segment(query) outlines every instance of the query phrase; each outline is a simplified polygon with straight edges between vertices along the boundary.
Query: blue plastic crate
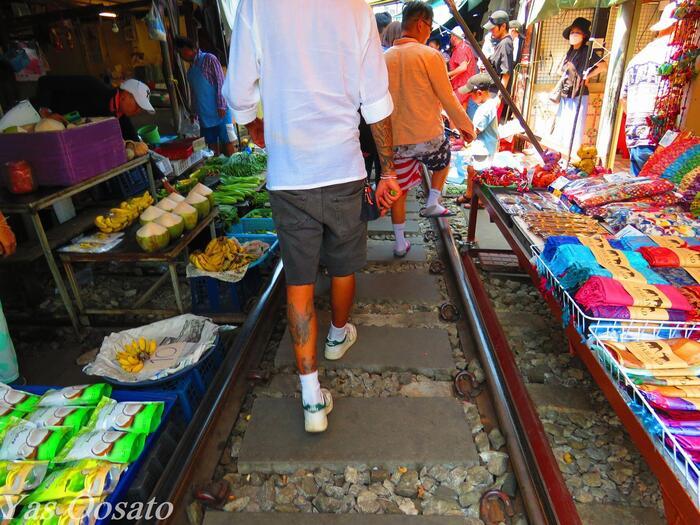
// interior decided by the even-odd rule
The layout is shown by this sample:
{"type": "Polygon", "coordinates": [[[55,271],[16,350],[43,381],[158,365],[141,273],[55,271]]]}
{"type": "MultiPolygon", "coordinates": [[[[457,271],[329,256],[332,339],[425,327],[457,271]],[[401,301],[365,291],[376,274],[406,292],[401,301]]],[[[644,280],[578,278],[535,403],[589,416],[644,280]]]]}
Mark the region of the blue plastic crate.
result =
{"type": "Polygon", "coordinates": [[[210,277],[197,277],[189,278],[192,306],[192,313],[199,314],[220,314],[244,312],[246,305],[250,299],[257,295],[263,282],[259,267],[250,265],[246,274],[240,281],[233,283],[223,281],[210,277]]]}
{"type": "Polygon", "coordinates": [[[115,198],[125,199],[142,193],[148,189],[148,178],[146,168],[142,166],[137,167],[110,180],[106,183],[109,195],[115,198]]]}
{"type": "MultiPolygon", "coordinates": [[[[133,401],[163,401],[164,409],[160,424],[156,430],[147,437],[143,450],[138,459],[130,465],[122,475],[114,491],[104,500],[111,504],[113,509],[117,502],[123,501],[127,491],[138,474],[141,467],[160,436],[165,426],[177,405],[176,397],[171,392],[161,391],[145,391],[113,390],[110,397],[120,402],[133,401]]],[[[36,386],[21,386],[20,390],[40,395],[48,390],[62,387],[36,386]]],[[[107,525],[111,520],[111,516],[95,521],[95,525],[107,525]]]]}
{"type": "Polygon", "coordinates": [[[271,218],[250,218],[242,217],[237,224],[232,225],[229,231],[229,236],[240,234],[258,234],[261,232],[272,232],[276,231],[274,220],[271,218]]]}

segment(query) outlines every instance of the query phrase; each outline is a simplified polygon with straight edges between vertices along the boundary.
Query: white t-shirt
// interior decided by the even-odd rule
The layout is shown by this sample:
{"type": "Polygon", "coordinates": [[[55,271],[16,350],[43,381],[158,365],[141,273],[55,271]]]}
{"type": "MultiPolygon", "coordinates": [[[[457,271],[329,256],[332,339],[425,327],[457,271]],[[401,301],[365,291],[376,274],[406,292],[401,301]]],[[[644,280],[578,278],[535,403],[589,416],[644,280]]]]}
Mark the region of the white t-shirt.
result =
{"type": "Polygon", "coordinates": [[[628,148],[650,145],[654,145],[654,139],[650,135],[650,128],[647,119],[653,114],[659,85],[661,78],[658,73],[658,67],[665,62],[669,52],[670,36],[666,35],[651,42],[631,59],[625,71],[621,93],[621,98],[627,98],[626,111],[627,115],[626,120],[625,133],[628,148]]]}
{"type": "Polygon", "coordinates": [[[249,123],[256,118],[258,103],[263,102],[265,137],[268,154],[268,188],[272,190],[301,190],[360,180],[367,177],[359,142],[359,108],[368,124],[376,123],[392,114],[393,106],[389,92],[386,66],[372,10],[364,0],[241,0],[232,34],[229,67],[222,91],[239,124],[249,123]]]}

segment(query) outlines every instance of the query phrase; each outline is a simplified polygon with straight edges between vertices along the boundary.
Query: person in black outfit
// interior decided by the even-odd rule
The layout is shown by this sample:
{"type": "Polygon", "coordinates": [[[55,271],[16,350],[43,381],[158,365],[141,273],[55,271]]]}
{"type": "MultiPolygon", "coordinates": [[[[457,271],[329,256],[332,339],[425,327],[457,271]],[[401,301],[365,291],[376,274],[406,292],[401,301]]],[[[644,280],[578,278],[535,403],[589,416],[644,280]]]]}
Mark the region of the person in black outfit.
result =
{"type": "Polygon", "coordinates": [[[138,141],[139,138],[130,118],[144,111],[154,115],[155,111],[149,101],[150,91],[146,85],[138,80],[132,79],[123,82],[119,88],[112,88],[96,78],[88,76],[42,76],[38,82],[38,92],[33,104],[40,109],[40,114],[45,117],[52,112],[62,114],[78,111],[82,117],[105,117],[112,116],[118,118],[124,140],[131,140],[138,141]]]}
{"type": "Polygon", "coordinates": [[[509,16],[505,11],[499,10],[491,14],[487,23],[483,26],[485,30],[489,31],[496,42],[495,49],[489,60],[499,76],[500,75],[502,84],[508,88],[513,72],[514,67],[513,52],[513,41],[509,33],[509,16]]]}

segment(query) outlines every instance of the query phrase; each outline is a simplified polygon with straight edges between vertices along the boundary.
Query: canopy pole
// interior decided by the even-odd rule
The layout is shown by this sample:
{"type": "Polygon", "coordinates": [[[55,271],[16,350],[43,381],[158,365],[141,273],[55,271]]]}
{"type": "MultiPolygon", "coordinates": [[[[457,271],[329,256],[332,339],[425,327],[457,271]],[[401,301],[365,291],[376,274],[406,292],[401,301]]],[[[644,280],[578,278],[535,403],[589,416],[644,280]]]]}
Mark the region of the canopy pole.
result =
{"type": "MultiPolygon", "coordinates": [[[[582,76],[580,88],[579,89],[576,111],[568,149],[567,160],[567,168],[570,164],[572,151],[578,123],[578,119],[582,103],[583,93],[585,85],[585,81],[582,76]]],[[[592,23],[591,34],[589,37],[590,46],[587,55],[583,71],[585,76],[588,69],[594,50],[594,44],[595,40],[594,36],[594,32],[597,26],[600,9],[601,0],[597,0],[592,23]]]]}
{"type": "Polygon", "coordinates": [[[486,70],[493,80],[498,88],[505,102],[510,108],[514,115],[521,125],[533,146],[540,155],[543,157],[544,151],[538,139],[533,132],[510,95],[506,87],[502,83],[500,77],[495,70],[490,62],[484,54],[479,44],[456,7],[454,0],[443,0],[448,7],[478,56],[481,60],[486,70]]]}

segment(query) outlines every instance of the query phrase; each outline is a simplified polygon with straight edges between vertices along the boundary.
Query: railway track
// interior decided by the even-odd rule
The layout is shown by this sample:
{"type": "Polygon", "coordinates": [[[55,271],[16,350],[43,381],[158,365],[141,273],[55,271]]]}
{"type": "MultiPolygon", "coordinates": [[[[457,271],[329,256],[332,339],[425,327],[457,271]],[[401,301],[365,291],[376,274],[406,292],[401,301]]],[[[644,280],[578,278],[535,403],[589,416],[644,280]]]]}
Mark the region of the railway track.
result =
{"type": "MultiPolygon", "coordinates": [[[[357,301],[352,321],[358,325],[359,341],[341,362],[320,362],[320,382],[334,393],[335,406],[326,434],[311,437],[303,432],[292,350],[283,315],[283,273],[280,265],[274,270],[270,283],[231,344],[227,357],[151,493],[157,501],[172,501],[175,511],[167,523],[244,524],[348,523],[387,524],[576,524],[582,522],[535,406],[531,402],[505,332],[501,328],[483,287],[469,285],[481,279],[472,263],[463,261],[448,222],[418,219],[418,200],[410,201],[406,231],[414,247],[407,258],[397,262],[391,255],[391,225],[387,218],[370,224],[369,265],[358,277],[357,301]]],[[[319,312],[328,311],[327,282],[321,277],[318,296],[319,312]]],[[[320,314],[320,334],[328,318],[320,314]]]]}

